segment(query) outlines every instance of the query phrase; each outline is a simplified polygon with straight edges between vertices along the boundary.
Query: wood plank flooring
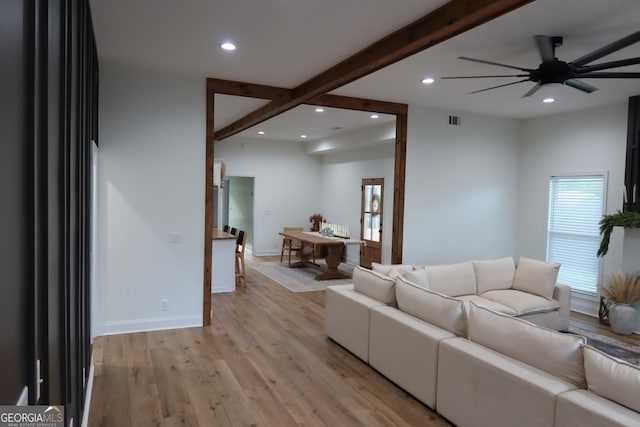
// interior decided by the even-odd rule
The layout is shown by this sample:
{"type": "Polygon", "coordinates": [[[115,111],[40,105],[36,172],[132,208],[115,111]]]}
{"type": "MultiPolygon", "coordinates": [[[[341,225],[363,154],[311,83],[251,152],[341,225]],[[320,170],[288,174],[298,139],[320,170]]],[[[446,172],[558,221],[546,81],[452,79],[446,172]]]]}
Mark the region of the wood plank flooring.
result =
{"type": "Polygon", "coordinates": [[[247,285],[230,294],[214,294],[212,299],[213,325],[205,327],[99,337],[94,342],[95,373],[89,420],[89,426],[299,426],[450,426],[448,422],[419,402],[324,335],[324,292],[293,293],[248,267],[247,285]]]}
{"type": "MultiPolygon", "coordinates": [[[[449,426],[448,422],[406,393],[324,335],[324,292],[293,293],[248,267],[247,285],[233,293],[212,295],[213,326],[99,337],[94,342],[95,373],[89,420],[90,426],[308,426],[449,426]]],[[[606,334],[614,335],[594,318],[572,313],[572,325],[606,334]]],[[[621,339],[640,345],[640,336],[633,335],[621,339]]],[[[277,260],[271,257],[264,261],[277,260]]]]}

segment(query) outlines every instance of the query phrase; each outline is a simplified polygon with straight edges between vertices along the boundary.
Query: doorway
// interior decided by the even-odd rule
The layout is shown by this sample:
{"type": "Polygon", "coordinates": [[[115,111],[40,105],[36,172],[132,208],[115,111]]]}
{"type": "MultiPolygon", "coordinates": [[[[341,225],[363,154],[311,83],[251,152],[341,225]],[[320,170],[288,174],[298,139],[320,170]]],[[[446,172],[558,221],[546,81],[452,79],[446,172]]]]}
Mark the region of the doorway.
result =
{"type": "Polygon", "coordinates": [[[255,177],[244,177],[230,176],[224,178],[224,187],[226,191],[224,192],[223,223],[244,231],[247,238],[247,250],[251,251],[253,245],[254,227],[254,193],[255,177]]]}
{"type": "Polygon", "coordinates": [[[360,259],[360,265],[367,268],[371,268],[371,262],[381,263],[382,255],[383,194],[384,188],[384,178],[368,178],[362,180],[361,215],[361,238],[365,243],[361,246],[360,259]]]}

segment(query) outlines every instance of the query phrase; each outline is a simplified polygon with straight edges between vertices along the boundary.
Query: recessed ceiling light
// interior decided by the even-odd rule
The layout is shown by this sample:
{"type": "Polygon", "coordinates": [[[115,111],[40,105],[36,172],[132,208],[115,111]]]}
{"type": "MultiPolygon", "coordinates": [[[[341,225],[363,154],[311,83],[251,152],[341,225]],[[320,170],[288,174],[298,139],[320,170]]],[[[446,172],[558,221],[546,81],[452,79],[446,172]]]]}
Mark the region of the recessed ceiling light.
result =
{"type": "Polygon", "coordinates": [[[542,100],[543,103],[551,103],[555,102],[555,99],[551,97],[547,97],[542,100]]]}
{"type": "Polygon", "coordinates": [[[433,84],[435,81],[436,80],[432,77],[426,77],[420,81],[424,84],[433,84]]]}
{"type": "Polygon", "coordinates": [[[305,134],[301,134],[300,137],[301,138],[305,139],[306,137],[307,139],[307,135],[305,134]]]}
{"type": "Polygon", "coordinates": [[[259,136],[260,135],[264,135],[266,133],[263,131],[258,131],[259,136]]]}
{"type": "Polygon", "coordinates": [[[379,118],[379,115],[377,114],[372,114],[370,117],[370,118],[375,119],[379,118]]]}
{"type": "Polygon", "coordinates": [[[230,42],[225,42],[220,45],[220,46],[223,50],[230,51],[232,51],[236,49],[236,45],[230,42]]]}
{"type": "Polygon", "coordinates": [[[325,111],[324,108],[321,108],[319,107],[315,109],[315,113],[316,112],[320,113],[325,111]]]}

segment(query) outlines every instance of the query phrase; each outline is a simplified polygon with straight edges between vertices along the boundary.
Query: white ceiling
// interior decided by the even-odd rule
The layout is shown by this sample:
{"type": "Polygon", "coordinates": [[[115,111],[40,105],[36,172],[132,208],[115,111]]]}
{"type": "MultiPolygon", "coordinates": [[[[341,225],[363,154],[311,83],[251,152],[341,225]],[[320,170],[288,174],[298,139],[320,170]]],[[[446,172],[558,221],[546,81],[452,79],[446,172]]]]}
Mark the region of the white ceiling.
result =
{"type": "MultiPolygon", "coordinates": [[[[385,0],[333,0],[311,1],[289,0],[91,0],[99,57],[104,62],[180,74],[235,80],[292,88],[392,32],[410,23],[447,1],[402,0],[401,4],[385,0]],[[232,39],[239,47],[232,53],[219,50],[219,43],[232,39]]],[[[425,75],[442,76],[489,74],[512,74],[511,70],[459,60],[457,56],[467,56],[534,69],[540,63],[533,39],[536,34],[564,36],[564,45],[556,50],[556,57],[569,61],[640,29],[640,0],[537,0],[532,3],[488,23],[338,89],[331,93],[447,109],[453,113],[472,112],[516,118],[532,117],[620,102],[640,93],[640,79],[626,80],[595,79],[587,81],[601,90],[588,94],[562,86],[554,104],[542,104],[538,97],[520,98],[534,84],[529,82],[472,95],[467,92],[517,80],[508,79],[438,80],[434,85],[424,86],[419,82],[425,75]]],[[[312,106],[301,106],[246,131],[240,135],[298,141],[303,133],[311,140],[391,119],[387,115],[372,121],[369,113],[330,109],[317,114],[312,106]]],[[[262,100],[216,95],[215,123],[218,130],[267,102],[262,100]]],[[[640,56],[639,43],[603,58],[599,62],[640,56]]],[[[640,66],[620,68],[615,71],[640,71],[640,66]]]]}

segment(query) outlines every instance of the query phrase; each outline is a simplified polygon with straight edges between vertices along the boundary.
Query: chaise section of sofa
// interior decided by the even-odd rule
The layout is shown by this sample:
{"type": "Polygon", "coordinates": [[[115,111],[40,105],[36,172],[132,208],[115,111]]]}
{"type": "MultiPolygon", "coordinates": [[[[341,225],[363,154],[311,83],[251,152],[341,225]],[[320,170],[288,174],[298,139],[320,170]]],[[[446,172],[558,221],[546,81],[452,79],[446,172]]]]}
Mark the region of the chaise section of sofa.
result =
{"type": "Polygon", "coordinates": [[[568,286],[556,283],[556,280],[560,265],[521,257],[517,267],[511,257],[490,260],[475,260],[454,264],[427,266],[405,273],[405,278],[418,285],[464,301],[467,308],[471,302],[485,308],[515,317],[519,317],[545,327],[561,331],[568,329],[570,318],[570,304],[571,292],[568,286]]]}

